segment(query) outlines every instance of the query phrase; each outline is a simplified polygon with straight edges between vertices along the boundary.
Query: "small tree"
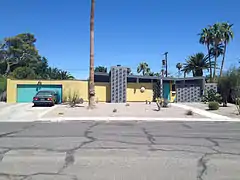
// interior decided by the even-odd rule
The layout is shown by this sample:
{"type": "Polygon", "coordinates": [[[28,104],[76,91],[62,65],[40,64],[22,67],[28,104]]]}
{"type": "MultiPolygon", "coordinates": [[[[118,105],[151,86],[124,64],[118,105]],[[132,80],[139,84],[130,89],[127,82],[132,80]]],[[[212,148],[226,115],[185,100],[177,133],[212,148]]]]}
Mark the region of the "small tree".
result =
{"type": "Polygon", "coordinates": [[[237,102],[235,102],[238,113],[239,116],[240,114],[240,95],[238,98],[237,97],[235,101],[237,102]]]}
{"type": "Polygon", "coordinates": [[[223,99],[223,106],[227,106],[227,102],[229,97],[232,97],[235,101],[237,97],[238,98],[239,90],[238,90],[240,87],[240,69],[238,68],[233,68],[228,71],[228,72],[218,79],[218,87],[221,95],[223,99]],[[236,93],[234,94],[233,95],[233,90],[236,93]]]}

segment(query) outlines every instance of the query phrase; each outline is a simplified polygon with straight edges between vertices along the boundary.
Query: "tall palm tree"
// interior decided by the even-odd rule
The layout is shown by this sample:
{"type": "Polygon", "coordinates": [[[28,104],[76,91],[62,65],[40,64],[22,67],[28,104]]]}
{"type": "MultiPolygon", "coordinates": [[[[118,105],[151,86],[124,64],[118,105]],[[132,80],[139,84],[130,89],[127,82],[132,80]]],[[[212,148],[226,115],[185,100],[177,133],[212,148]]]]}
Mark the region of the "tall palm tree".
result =
{"type": "Polygon", "coordinates": [[[149,68],[147,63],[146,62],[142,62],[142,64],[141,62],[137,68],[137,73],[141,73],[141,71],[143,76],[144,76],[149,74],[150,72],[150,68],[149,68]]]}
{"type": "Polygon", "coordinates": [[[203,76],[203,71],[207,69],[209,69],[210,65],[210,64],[206,56],[202,53],[199,53],[195,54],[189,57],[186,61],[186,63],[184,63],[182,71],[183,71],[185,75],[191,72],[192,72],[193,76],[194,77],[199,76],[203,76]]]}
{"type": "Polygon", "coordinates": [[[210,28],[203,28],[201,32],[202,33],[197,34],[200,36],[199,42],[202,44],[206,45],[208,53],[208,60],[210,64],[209,71],[210,69],[210,81],[212,81],[212,70],[210,54],[210,47],[212,43],[212,36],[210,28]]]}
{"type": "Polygon", "coordinates": [[[182,67],[183,67],[181,63],[177,63],[176,66],[176,67],[178,70],[178,77],[180,77],[180,76],[181,72],[180,74],[182,67]]]}
{"type": "Polygon", "coordinates": [[[91,0],[91,4],[90,21],[90,67],[89,84],[89,108],[93,108],[95,105],[95,95],[94,78],[94,23],[95,5],[95,0],[91,0]]]}
{"type": "Polygon", "coordinates": [[[216,47],[215,46],[211,46],[210,51],[210,59],[215,58],[216,55],[217,57],[217,58],[222,55],[224,54],[224,45],[220,44],[216,47]]]}
{"type": "Polygon", "coordinates": [[[226,23],[222,23],[221,25],[222,39],[222,40],[224,44],[224,48],[223,57],[220,70],[220,78],[222,75],[222,73],[225,59],[226,51],[227,46],[232,39],[234,38],[234,34],[232,28],[233,24],[231,24],[224,22],[226,23]]]}
{"type": "Polygon", "coordinates": [[[215,50],[214,64],[213,79],[214,80],[216,79],[216,75],[217,63],[217,59],[219,55],[217,54],[219,54],[218,49],[219,44],[221,44],[223,36],[222,38],[221,25],[220,23],[215,23],[214,25],[210,27],[210,30],[212,35],[213,41],[212,39],[212,44],[215,50]]]}

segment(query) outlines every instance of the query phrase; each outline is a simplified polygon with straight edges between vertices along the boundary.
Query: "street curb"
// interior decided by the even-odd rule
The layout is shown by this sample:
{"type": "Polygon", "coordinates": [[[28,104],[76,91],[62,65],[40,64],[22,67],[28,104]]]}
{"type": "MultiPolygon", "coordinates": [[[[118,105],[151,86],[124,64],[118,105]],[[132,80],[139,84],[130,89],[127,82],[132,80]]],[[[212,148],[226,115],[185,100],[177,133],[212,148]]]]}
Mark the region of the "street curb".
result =
{"type": "Polygon", "coordinates": [[[183,118],[161,118],[143,117],[59,117],[55,118],[41,118],[34,120],[0,120],[0,122],[58,122],[77,121],[108,121],[106,122],[113,121],[141,121],[148,122],[165,121],[169,122],[174,121],[196,122],[196,121],[199,122],[240,122],[240,120],[238,119],[220,119],[202,118],[187,118],[189,117],[183,118]]]}

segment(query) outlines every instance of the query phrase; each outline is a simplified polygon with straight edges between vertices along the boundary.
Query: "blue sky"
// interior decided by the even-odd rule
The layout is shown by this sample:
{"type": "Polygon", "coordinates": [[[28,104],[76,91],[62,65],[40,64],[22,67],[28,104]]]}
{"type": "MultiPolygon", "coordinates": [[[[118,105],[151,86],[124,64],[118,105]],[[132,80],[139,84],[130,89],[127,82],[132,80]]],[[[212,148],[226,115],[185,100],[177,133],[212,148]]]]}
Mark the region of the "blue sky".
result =
{"type": "MultiPolygon", "coordinates": [[[[152,70],[156,72],[160,71],[161,65],[162,55],[165,51],[169,51],[169,70],[174,75],[177,71],[175,67],[177,62],[184,62],[186,58],[190,55],[201,51],[206,53],[205,47],[199,44],[197,35],[201,29],[208,25],[216,22],[227,21],[234,23],[235,38],[229,46],[227,53],[225,68],[237,63],[240,56],[240,13],[239,8],[240,4],[240,0],[214,0],[210,1],[206,0],[197,1],[193,0],[137,0],[96,0],[95,37],[95,66],[103,65],[108,67],[119,64],[130,67],[134,73],[138,64],[142,61],[147,62],[152,70]]],[[[48,58],[50,65],[70,71],[75,77],[83,79],[88,77],[89,55],[89,26],[90,0],[6,0],[1,3],[1,17],[0,39],[9,36],[13,36],[20,33],[29,32],[35,34],[37,41],[36,45],[39,50],[41,55],[48,58]]]]}

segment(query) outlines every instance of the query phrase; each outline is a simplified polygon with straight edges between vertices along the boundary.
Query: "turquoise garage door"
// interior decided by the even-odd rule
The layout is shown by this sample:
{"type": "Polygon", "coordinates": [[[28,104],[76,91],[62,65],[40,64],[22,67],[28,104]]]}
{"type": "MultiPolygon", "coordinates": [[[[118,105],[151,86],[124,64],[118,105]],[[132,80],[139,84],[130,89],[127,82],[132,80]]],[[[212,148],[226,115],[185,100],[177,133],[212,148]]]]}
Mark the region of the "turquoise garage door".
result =
{"type": "Polygon", "coordinates": [[[61,103],[62,97],[62,85],[17,85],[17,102],[22,103],[28,102],[32,102],[34,96],[35,96],[38,91],[43,90],[53,90],[58,92],[59,96],[60,103],[61,103]]]}

